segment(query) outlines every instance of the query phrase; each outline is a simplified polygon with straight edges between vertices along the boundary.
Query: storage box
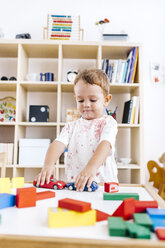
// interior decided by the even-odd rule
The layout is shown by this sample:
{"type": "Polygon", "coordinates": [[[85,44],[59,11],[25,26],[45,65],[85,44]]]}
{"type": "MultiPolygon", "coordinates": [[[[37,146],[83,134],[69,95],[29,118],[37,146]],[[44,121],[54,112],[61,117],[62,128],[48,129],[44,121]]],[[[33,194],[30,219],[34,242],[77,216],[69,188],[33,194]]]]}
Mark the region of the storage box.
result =
{"type": "Polygon", "coordinates": [[[27,166],[31,165],[32,166],[36,166],[40,167],[44,165],[45,156],[48,148],[50,144],[50,139],[30,139],[24,138],[26,139],[19,139],[19,165],[27,166]]]}
{"type": "Polygon", "coordinates": [[[30,105],[29,110],[29,121],[32,122],[47,122],[49,118],[49,107],[46,105],[30,105]]]}

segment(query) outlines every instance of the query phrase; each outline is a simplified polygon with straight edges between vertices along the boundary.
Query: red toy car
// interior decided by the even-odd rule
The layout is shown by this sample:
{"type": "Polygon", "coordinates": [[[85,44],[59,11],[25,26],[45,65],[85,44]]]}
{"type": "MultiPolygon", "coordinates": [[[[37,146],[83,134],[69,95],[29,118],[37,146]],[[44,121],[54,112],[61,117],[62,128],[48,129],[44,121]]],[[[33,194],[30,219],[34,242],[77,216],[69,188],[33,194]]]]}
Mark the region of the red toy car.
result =
{"type": "Polygon", "coordinates": [[[50,181],[47,185],[46,181],[43,185],[39,184],[41,185],[37,185],[37,181],[35,180],[34,179],[33,184],[35,187],[42,188],[47,188],[56,190],[65,188],[66,184],[66,183],[62,181],[58,181],[57,179],[51,177],[50,180],[50,181]]]}

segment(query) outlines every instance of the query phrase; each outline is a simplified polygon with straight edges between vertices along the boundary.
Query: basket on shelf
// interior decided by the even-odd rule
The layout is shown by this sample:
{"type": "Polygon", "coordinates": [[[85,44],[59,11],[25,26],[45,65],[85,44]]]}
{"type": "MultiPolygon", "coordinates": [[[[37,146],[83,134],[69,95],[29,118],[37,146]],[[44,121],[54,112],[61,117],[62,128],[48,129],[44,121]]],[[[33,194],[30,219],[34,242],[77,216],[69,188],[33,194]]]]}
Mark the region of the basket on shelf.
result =
{"type": "Polygon", "coordinates": [[[16,99],[13,97],[7,97],[0,99],[0,122],[13,122],[15,121],[16,111],[16,99]]]}

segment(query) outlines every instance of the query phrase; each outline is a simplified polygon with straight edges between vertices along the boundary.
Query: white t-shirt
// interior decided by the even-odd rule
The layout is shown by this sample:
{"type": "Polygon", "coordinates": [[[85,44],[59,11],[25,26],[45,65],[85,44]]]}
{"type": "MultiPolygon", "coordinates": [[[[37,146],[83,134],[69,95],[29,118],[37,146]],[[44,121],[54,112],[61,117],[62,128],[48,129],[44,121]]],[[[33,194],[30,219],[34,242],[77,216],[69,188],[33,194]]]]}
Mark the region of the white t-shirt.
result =
{"type": "Polygon", "coordinates": [[[66,181],[75,181],[76,176],[78,175],[87,164],[90,159],[93,155],[96,149],[100,142],[104,140],[108,141],[111,145],[112,149],[109,155],[103,164],[99,168],[96,175],[95,181],[100,182],[118,182],[117,175],[117,167],[114,156],[115,150],[115,143],[117,131],[117,124],[116,120],[112,117],[107,115],[97,119],[88,120],[81,118],[75,121],[66,123],[60,134],[55,140],[62,142],[68,148],[68,152],[65,152],[66,174],[66,181]]]}

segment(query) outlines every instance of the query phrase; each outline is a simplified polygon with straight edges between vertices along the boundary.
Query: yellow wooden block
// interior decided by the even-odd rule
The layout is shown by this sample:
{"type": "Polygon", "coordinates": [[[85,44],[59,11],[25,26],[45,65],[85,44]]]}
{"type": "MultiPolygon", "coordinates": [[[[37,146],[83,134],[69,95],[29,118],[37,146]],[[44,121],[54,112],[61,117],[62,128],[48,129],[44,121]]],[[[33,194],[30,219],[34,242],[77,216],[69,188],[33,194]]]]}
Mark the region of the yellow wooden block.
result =
{"type": "Polygon", "coordinates": [[[12,188],[20,188],[24,187],[24,177],[16,177],[12,178],[12,188]]]}
{"type": "Polygon", "coordinates": [[[66,227],[79,226],[83,226],[94,225],[96,221],[96,210],[91,210],[82,213],[70,210],[59,208],[49,208],[48,211],[48,226],[51,228],[66,227]]]}
{"type": "Polygon", "coordinates": [[[0,193],[7,193],[11,194],[10,179],[11,178],[0,178],[0,193]]]}

